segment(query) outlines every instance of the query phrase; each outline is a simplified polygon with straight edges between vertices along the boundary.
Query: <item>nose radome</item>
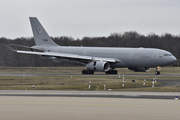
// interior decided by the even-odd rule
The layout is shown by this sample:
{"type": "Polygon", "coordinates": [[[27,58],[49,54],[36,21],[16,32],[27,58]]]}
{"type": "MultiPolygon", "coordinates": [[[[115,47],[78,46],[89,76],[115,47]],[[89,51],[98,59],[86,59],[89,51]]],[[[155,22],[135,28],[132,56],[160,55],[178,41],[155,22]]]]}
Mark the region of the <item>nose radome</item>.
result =
{"type": "Polygon", "coordinates": [[[172,63],[173,62],[177,61],[176,57],[174,56],[170,59],[172,59],[172,63]]]}

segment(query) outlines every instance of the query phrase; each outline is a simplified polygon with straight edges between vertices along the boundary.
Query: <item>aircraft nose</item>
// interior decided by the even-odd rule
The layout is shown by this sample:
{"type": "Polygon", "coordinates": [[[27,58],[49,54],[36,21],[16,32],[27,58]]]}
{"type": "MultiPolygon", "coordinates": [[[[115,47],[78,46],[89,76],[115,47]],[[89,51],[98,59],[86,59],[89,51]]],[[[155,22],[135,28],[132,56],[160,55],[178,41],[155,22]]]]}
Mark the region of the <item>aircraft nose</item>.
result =
{"type": "Polygon", "coordinates": [[[176,61],[178,59],[174,56],[173,55],[171,59],[172,63],[176,61]]]}

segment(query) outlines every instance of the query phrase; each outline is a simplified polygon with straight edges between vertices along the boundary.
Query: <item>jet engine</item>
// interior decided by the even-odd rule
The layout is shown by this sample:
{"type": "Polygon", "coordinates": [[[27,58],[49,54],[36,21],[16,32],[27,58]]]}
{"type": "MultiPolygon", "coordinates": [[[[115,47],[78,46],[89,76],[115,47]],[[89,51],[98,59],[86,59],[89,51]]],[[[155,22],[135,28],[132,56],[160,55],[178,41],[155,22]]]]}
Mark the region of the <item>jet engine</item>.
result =
{"type": "Polygon", "coordinates": [[[90,70],[102,72],[106,71],[105,72],[109,70],[110,66],[109,63],[101,61],[93,61],[95,62],[91,62],[86,65],[87,69],[90,70]]]}
{"type": "Polygon", "coordinates": [[[150,71],[150,68],[148,67],[130,67],[127,69],[132,70],[135,72],[146,72],[150,71]]]}

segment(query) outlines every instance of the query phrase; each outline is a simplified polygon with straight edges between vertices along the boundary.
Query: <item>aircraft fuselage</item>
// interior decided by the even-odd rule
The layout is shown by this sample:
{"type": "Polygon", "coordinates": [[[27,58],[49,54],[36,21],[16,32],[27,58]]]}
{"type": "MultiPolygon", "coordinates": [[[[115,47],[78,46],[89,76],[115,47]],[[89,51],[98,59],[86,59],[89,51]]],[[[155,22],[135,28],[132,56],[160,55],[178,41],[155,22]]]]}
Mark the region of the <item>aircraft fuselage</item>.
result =
{"type": "MultiPolygon", "coordinates": [[[[84,47],[58,46],[40,46],[47,52],[53,52],[60,53],[73,54],[86,56],[103,57],[109,58],[113,58],[120,61],[120,62],[113,63],[109,63],[112,68],[131,67],[150,67],[165,66],[170,64],[175,61],[176,61],[176,58],[169,52],[164,50],[151,48],[121,48],[103,47],[84,47]]],[[[36,46],[37,48],[39,47],[37,46],[36,46]]]]}

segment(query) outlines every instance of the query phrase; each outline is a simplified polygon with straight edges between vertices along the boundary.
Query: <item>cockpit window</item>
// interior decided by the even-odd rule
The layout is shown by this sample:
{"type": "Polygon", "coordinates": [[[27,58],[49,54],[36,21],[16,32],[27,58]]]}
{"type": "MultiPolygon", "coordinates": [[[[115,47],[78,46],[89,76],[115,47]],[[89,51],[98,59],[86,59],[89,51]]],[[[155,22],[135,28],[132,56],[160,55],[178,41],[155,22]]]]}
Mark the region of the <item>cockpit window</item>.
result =
{"type": "Polygon", "coordinates": [[[172,54],[164,54],[164,56],[172,56],[172,54]]]}

